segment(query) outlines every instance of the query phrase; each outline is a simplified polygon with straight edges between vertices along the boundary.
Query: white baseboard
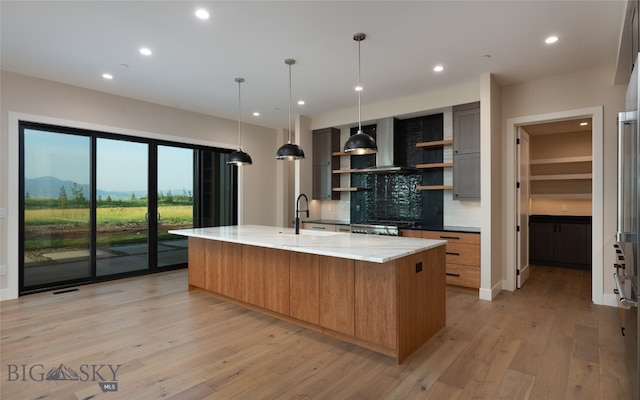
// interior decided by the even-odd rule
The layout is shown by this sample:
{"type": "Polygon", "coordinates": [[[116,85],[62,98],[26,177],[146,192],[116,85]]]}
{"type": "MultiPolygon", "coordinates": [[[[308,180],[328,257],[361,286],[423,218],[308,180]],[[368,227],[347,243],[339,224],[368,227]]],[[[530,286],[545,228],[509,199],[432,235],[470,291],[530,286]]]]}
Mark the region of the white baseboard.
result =
{"type": "Polygon", "coordinates": [[[0,301],[11,300],[16,298],[18,297],[11,297],[9,289],[0,289],[0,301]]]}
{"type": "Polygon", "coordinates": [[[500,281],[490,289],[482,288],[479,289],[479,298],[482,300],[492,301],[502,290],[503,285],[505,281],[500,281]]]}

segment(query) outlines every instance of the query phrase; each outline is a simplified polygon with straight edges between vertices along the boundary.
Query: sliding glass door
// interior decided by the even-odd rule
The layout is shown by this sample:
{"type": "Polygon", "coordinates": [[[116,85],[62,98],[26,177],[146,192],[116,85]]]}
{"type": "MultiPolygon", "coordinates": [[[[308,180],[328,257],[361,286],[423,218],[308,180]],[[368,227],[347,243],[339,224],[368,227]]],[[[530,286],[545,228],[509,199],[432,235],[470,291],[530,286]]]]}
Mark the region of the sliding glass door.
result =
{"type": "Polygon", "coordinates": [[[237,170],[226,164],[228,150],[38,124],[20,122],[20,153],[21,219],[20,233],[20,293],[27,293],[54,288],[185,267],[187,263],[187,242],[184,237],[170,234],[168,230],[207,226],[231,225],[237,222],[237,170]]]}
{"type": "Polygon", "coordinates": [[[157,210],[155,215],[157,228],[157,266],[161,268],[183,263],[187,260],[187,247],[188,241],[185,237],[169,234],[168,230],[190,228],[194,226],[194,189],[193,185],[194,177],[194,149],[163,145],[158,145],[157,150],[157,210]]]}
{"type": "Polygon", "coordinates": [[[21,169],[23,173],[22,185],[21,242],[22,265],[21,286],[28,287],[36,287],[55,284],[62,281],[71,282],[82,282],[91,279],[90,245],[91,227],[89,195],[92,189],[90,185],[90,154],[91,142],[90,137],[78,135],[64,134],[26,128],[23,133],[21,169]]]}
{"type": "Polygon", "coordinates": [[[145,270],[149,268],[149,238],[148,219],[150,214],[148,198],[148,164],[149,144],[120,140],[97,138],[96,147],[96,275],[101,276],[119,274],[127,272],[145,270]]]}

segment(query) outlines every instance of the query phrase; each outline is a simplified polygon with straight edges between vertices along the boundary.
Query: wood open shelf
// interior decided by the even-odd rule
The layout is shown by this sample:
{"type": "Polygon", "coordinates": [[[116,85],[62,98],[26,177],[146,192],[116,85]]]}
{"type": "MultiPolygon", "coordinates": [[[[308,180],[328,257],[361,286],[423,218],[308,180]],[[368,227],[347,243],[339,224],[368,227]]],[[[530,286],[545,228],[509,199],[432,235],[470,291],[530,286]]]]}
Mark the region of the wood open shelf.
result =
{"type": "Polygon", "coordinates": [[[334,156],[346,156],[351,154],[347,153],[346,153],[342,151],[337,151],[339,152],[332,152],[331,155],[334,156]]]}
{"type": "Polygon", "coordinates": [[[545,194],[542,193],[538,194],[531,194],[529,198],[536,199],[592,199],[592,193],[566,193],[558,194],[560,193],[550,194],[545,194]]]}
{"type": "Polygon", "coordinates": [[[437,147],[451,145],[453,144],[453,140],[439,140],[441,141],[436,141],[422,142],[416,143],[416,147],[418,148],[422,148],[437,147]]]}
{"type": "Polygon", "coordinates": [[[452,190],[454,186],[450,185],[441,185],[427,186],[421,185],[416,187],[416,190],[420,191],[435,190],[452,190]]]}
{"type": "Polygon", "coordinates": [[[335,187],[337,188],[332,188],[332,191],[337,192],[353,192],[369,190],[367,188],[357,187],[335,187]]]}
{"type": "Polygon", "coordinates": [[[415,168],[422,169],[439,168],[452,167],[454,163],[450,162],[444,162],[442,163],[435,163],[421,164],[417,164],[415,168]]]}
{"type": "Polygon", "coordinates": [[[585,173],[583,174],[564,174],[542,175],[534,175],[530,176],[530,180],[534,181],[553,180],[587,180],[592,179],[592,173],[585,173]]]}
{"type": "Polygon", "coordinates": [[[575,163],[580,162],[592,162],[592,156],[577,156],[575,157],[566,157],[554,158],[542,159],[530,160],[530,165],[551,164],[575,163]]]}

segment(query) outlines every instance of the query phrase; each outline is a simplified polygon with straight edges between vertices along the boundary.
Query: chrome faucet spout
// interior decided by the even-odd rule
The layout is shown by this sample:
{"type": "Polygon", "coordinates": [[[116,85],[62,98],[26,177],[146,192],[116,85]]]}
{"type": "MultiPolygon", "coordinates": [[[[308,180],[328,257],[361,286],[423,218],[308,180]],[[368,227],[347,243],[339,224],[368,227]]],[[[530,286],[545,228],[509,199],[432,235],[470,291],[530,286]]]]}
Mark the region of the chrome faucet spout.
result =
{"type": "Polygon", "coordinates": [[[306,217],[309,218],[309,207],[308,200],[307,196],[303,193],[302,193],[300,194],[299,194],[296,200],[295,221],[295,234],[299,234],[300,224],[299,212],[306,212],[306,217]],[[306,199],[305,200],[306,206],[306,210],[300,210],[299,207],[300,199],[302,198],[306,199]]]}

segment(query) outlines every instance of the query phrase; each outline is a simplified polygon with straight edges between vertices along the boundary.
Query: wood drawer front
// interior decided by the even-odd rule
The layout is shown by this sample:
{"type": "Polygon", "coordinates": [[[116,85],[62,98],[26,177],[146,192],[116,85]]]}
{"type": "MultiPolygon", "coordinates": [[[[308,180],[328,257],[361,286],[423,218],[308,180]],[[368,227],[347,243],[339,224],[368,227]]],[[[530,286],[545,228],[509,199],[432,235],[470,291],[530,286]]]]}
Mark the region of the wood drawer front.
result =
{"type": "Polygon", "coordinates": [[[480,287],[480,267],[474,266],[446,263],[446,283],[450,285],[464,286],[476,289],[480,287]]]}
{"type": "Polygon", "coordinates": [[[480,234],[473,233],[455,232],[426,231],[423,231],[423,238],[427,239],[446,240],[450,243],[457,243],[480,244],[480,234]]]}
{"type": "Polygon", "coordinates": [[[446,263],[461,264],[480,267],[480,250],[479,245],[462,243],[447,243],[446,248],[446,263]]]}
{"type": "Polygon", "coordinates": [[[303,229],[318,230],[331,231],[335,231],[337,226],[329,224],[309,223],[305,222],[301,224],[301,228],[303,229]]]}

